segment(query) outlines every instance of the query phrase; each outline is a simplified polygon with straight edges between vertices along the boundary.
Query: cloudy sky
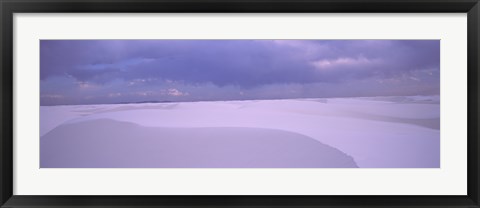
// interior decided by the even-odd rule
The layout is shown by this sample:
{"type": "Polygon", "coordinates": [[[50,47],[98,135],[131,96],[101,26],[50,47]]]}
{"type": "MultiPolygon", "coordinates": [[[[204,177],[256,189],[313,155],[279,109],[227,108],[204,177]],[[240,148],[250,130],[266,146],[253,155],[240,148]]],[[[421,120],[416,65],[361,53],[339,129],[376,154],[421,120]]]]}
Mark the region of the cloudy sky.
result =
{"type": "Polygon", "coordinates": [[[417,95],[438,95],[440,87],[440,41],[436,40],[40,40],[40,95],[41,105],[90,104],[155,101],[239,100],[326,97],[347,97],[417,95]]]}

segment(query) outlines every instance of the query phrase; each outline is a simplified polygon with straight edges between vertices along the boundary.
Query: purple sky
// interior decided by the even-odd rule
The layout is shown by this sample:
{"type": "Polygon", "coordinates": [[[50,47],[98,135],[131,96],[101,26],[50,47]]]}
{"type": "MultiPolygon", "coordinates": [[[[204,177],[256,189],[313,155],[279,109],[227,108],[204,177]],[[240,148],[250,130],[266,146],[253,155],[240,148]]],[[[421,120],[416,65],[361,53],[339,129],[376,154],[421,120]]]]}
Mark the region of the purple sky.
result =
{"type": "Polygon", "coordinates": [[[266,99],[331,97],[417,95],[438,95],[440,87],[440,40],[248,40],[40,40],[40,47],[41,105],[86,104],[150,101],[242,100],[249,99],[266,99]]]}

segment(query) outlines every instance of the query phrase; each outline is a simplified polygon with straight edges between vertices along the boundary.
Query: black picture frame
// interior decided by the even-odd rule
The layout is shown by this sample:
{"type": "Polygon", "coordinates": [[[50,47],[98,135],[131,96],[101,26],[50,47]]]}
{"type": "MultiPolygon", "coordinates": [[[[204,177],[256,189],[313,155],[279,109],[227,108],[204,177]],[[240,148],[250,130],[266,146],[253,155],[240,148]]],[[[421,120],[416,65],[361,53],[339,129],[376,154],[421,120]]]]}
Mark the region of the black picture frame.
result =
{"type": "Polygon", "coordinates": [[[479,103],[479,86],[480,33],[479,21],[480,5],[478,0],[323,0],[184,0],[28,0],[0,0],[1,20],[1,49],[0,53],[1,73],[0,98],[2,125],[0,132],[0,201],[1,207],[113,207],[117,206],[126,207],[333,207],[369,207],[373,206],[392,207],[480,207],[479,176],[479,131],[478,127],[479,103]],[[118,12],[139,13],[154,13],[158,12],[173,13],[201,12],[226,13],[255,13],[259,12],[274,13],[305,13],[310,12],[351,13],[468,13],[468,158],[468,194],[464,196],[443,196],[439,195],[431,196],[394,196],[390,195],[378,196],[367,195],[343,196],[331,196],[327,195],[315,196],[233,196],[229,195],[219,196],[94,196],[87,195],[77,196],[37,196],[13,195],[13,112],[14,106],[13,97],[13,13],[115,13],[118,12]]]}

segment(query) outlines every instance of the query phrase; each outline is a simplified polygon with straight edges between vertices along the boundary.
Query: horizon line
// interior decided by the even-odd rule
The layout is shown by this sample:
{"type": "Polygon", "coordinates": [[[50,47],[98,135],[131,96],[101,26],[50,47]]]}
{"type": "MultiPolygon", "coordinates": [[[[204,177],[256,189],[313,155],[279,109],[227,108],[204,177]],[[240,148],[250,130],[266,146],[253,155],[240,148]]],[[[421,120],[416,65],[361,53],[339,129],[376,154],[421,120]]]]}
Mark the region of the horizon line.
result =
{"type": "Polygon", "coordinates": [[[41,105],[40,103],[40,106],[63,106],[86,105],[110,105],[131,104],[135,104],[158,103],[176,103],[199,102],[219,102],[224,101],[222,102],[229,101],[245,101],[268,100],[291,100],[296,99],[294,100],[303,99],[324,99],[347,98],[363,98],[386,97],[402,97],[425,96],[440,96],[440,94],[424,94],[422,95],[388,95],[366,96],[355,96],[333,97],[309,97],[287,98],[282,98],[260,99],[238,99],[216,100],[198,100],[180,101],[162,100],[164,101],[158,100],[150,100],[138,101],[124,102],[106,103],[102,103],[80,104],[70,104],[48,105],[41,105]]]}

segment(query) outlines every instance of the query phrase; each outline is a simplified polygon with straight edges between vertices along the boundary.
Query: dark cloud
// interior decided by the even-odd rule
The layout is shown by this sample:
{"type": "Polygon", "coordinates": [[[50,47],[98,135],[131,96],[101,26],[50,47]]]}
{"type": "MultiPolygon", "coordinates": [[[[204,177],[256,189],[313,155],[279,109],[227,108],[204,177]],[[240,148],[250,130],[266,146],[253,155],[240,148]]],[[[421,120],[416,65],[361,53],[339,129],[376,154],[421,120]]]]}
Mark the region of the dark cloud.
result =
{"type": "MultiPolygon", "coordinates": [[[[439,79],[430,79],[439,76],[440,52],[440,40],[435,40],[41,40],[40,45],[40,61],[41,89],[45,99],[58,100],[60,96],[46,96],[55,94],[54,90],[47,86],[64,83],[68,79],[72,84],[70,93],[88,86],[97,86],[96,90],[91,89],[89,93],[83,92],[86,96],[96,94],[99,103],[103,96],[114,93],[127,92],[142,86],[144,92],[150,89],[160,91],[170,83],[176,83],[177,87],[198,91],[199,95],[206,96],[207,92],[202,92],[201,86],[209,85],[208,90],[223,88],[248,91],[252,91],[267,87],[289,85],[304,85],[313,86],[320,83],[331,83],[340,86],[350,83],[357,83],[363,80],[372,82],[371,86],[391,80],[424,80],[418,91],[439,88],[439,79]],[[151,80],[133,85],[128,83],[146,79],[151,80]],[[58,77],[65,78],[60,82],[58,77]]],[[[68,94],[65,90],[56,94],[68,94]]]]}

